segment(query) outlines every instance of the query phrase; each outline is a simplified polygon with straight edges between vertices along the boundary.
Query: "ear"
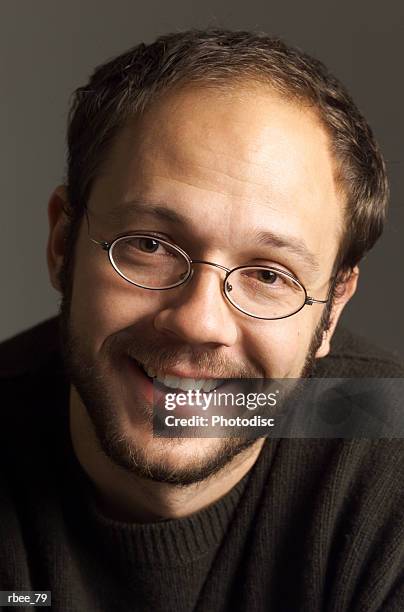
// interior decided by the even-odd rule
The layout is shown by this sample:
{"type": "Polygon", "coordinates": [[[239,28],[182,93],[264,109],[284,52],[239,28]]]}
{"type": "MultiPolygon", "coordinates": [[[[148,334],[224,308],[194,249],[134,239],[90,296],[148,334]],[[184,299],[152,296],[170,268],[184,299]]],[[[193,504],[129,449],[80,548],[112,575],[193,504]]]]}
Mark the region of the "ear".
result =
{"type": "Polygon", "coordinates": [[[50,280],[51,284],[57,291],[61,292],[59,277],[60,271],[63,263],[65,251],[65,233],[69,220],[66,212],[69,206],[66,188],[63,184],[55,189],[50,198],[48,205],[48,211],[49,233],[47,247],[47,261],[50,280]]]}
{"type": "Polygon", "coordinates": [[[321,358],[329,354],[331,341],[339,319],[345,306],[354,294],[356,290],[359,276],[359,268],[356,266],[343,281],[337,289],[337,294],[334,300],[330,317],[330,324],[329,329],[323,332],[322,342],[315,355],[316,358],[321,358]]]}

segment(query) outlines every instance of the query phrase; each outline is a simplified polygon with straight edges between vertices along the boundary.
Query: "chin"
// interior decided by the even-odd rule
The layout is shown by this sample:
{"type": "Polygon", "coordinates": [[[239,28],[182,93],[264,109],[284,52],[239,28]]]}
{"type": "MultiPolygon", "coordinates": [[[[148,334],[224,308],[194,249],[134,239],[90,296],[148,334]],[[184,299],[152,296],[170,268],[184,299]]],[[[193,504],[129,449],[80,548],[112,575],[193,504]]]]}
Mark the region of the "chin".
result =
{"type": "Polygon", "coordinates": [[[151,481],[182,486],[194,484],[205,480],[222,470],[239,455],[258,442],[257,440],[233,438],[180,438],[154,437],[150,429],[146,430],[122,427],[122,434],[103,426],[102,430],[97,429],[96,434],[103,452],[114,464],[137,477],[151,481]]]}

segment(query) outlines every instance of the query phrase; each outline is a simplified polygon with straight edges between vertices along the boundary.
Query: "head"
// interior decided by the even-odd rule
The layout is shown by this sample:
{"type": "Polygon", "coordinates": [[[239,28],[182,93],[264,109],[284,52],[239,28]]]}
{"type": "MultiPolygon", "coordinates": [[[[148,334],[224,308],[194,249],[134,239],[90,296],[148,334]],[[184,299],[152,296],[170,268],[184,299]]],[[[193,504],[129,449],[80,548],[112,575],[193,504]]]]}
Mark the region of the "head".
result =
{"type": "Polygon", "coordinates": [[[253,443],[234,439],[167,440],[152,437],[150,408],[151,382],[133,360],[163,373],[192,378],[259,377],[276,378],[309,376],[315,360],[326,356],[341,312],[356,290],[359,261],[372,246],[382,231],[388,191],[383,161],[369,127],[340,83],[316,60],[266,35],[227,31],[191,32],[163,36],[150,46],[140,45],[97,69],[87,85],[76,91],[69,120],[68,139],[69,154],[66,185],[55,189],[49,204],[50,231],[48,257],[51,282],[62,294],[61,320],[65,362],[71,377],[75,400],[87,411],[104,453],[123,469],[157,480],[185,484],[205,479],[253,443]],[[328,303],[308,305],[291,317],[277,320],[254,319],[233,308],[222,294],[222,270],[209,266],[199,266],[188,283],[166,291],[144,290],[125,281],[111,266],[105,253],[88,236],[104,242],[134,231],[150,232],[181,247],[191,258],[213,262],[229,268],[245,265],[275,266],[293,274],[313,297],[328,303]]]}

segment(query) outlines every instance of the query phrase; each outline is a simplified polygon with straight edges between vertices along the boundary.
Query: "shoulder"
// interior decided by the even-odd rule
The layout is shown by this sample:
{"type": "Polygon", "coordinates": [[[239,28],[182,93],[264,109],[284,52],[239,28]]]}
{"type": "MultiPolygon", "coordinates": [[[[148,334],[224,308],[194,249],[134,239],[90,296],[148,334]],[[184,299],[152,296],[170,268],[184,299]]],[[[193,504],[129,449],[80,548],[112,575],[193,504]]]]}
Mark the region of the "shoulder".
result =
{"type": "MultiPolygon", "coordinates": [[[[11,338],[0,344],[0,391],[2,400],[0,438],[0,454],[9,453],[20,461],[35,447],[35,453],[45,452],[54,441],[56,445],[64,426],[69,384],[63,366],[60,349],[59,328],[59,317],[53,317],[11,338]]],[[[11,468],[14,463],[4,463],[11,468]]]]}
{"type": "Polygon", "coordinates": [[[322,377],[355,378],[404,378],[404,364],[399,358],[385,350],[373,344],[364,338],[343,327],[338,327],[335,333],[332,342],[330,354],[326,357],[316,361],[314,376],[322,377]]]}
{"type": "Polygon", "coordinates": [[[0,343],[0,380],[18,378],[36,370],[49,361],[50,357],[60,355],[59,317],[52,317],[0,343]]]}

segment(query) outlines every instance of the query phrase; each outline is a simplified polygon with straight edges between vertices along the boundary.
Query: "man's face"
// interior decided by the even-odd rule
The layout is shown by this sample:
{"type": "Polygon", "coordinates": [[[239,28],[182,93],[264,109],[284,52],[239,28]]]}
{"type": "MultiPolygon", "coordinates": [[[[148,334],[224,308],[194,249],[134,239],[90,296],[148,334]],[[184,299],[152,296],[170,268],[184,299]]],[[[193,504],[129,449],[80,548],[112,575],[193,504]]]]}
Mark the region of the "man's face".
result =
{"type": "MultiPolygon", "coordinates": [[[[305,286],[310,296],[325,300],[343,226],[341,197],[334,180],[334,166],[327,135],[311,110],[288,103],[264,88],[223,93],[189,88],[165,97],[142,118],[129,123],[116,139],[95,182],[88,203],[91,236],[98,240],[112,241],[117,235],[137,231],[152,232],[180,246],[193,259],[209,260],[230,268],[242,265],[271,265],[293,273],[305,286]]],[[[63,307],[68,331],[66,353],[74,387],[72,402],[86,408],[105,453],[114,461],[130,471],[159,480],[187,483],[204,477],[227,462],[247,444],[239,440],[213,439],[170,440],[152,437],[150,407],[152,383],[132,358],[163,373],[188,378],[249,377],[279,378],[306,375],[315,332],[323,312],[323,305],[306,306],[296,315],[281,320],[259,320],[240,313],[228,303],[222,294],[223,271],[210,266],[196,265],[193,278],[183,286],[164,291],[143,290],[127,282],[116,273],[103,250],[90,240],[83,220],[76,244],[71,301],[63,307]]]]}

